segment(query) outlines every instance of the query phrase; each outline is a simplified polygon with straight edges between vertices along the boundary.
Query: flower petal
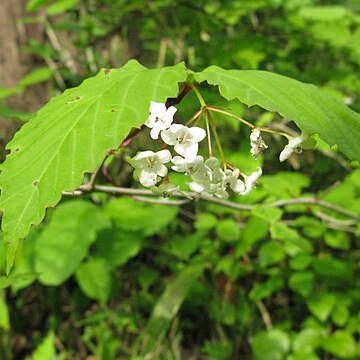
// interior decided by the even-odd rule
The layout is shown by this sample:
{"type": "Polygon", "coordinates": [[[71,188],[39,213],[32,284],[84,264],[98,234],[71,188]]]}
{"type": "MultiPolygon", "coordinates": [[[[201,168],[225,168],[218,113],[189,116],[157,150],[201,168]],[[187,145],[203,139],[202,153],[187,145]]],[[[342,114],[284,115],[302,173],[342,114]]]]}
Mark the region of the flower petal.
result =
{"type": "Polygon", "coordinates": [[[157,152],[156,155],[158,158],[162,163],[166,163],[170,161],[171,159],[171,154],[169,150],[165,149],[157,152]]]}
{"type": "Polygon", "coordinates": [[[154,186],[157,182],[157,177],[156,173],[146,171],[142,170],[144,171],[141,171],[139,178],[140,183],[144,186],[146,187],[150,187],[154,186]]]}
{"type": "Polygon", "coordinates": [[[205,130],[199,127],[191,127],[190,129],[189,127],[189,132],[193,138],[193,139],[195,142],[199,142],[203,140],[205,138],[206,134],[205,130]]]}

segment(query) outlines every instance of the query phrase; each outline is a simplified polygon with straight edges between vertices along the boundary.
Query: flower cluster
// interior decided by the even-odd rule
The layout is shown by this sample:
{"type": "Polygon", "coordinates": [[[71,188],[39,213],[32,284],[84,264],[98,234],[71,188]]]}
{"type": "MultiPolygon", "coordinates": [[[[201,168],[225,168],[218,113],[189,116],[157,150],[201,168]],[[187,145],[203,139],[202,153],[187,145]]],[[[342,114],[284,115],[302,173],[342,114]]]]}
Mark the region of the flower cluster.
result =
{"type": "MultiPolygon", "coordinates": [[[[249,193],[262,173],[261,167],[248,176],[240,173],[239,169],[223,169],[218,159],[212,156],[205,160],[198,152],[199,144],[206,136],[205,130],[199,127],[188,127],[181,124],[173,123],[173,117],[177,110],[173,105],[166,109],[165,104],[151,101],[150,106],[150,113],[145,125],[150,128],[150,137],[155,140],[160,137],[166,145],[172,146],[177,155],[172,157],[171,152],[167,149],[156,152],[150,151],[142,151],[132,158],[127,159],[134,168],[134,179],[140,182],[143,186],[151,188],[154,194],[166,197],[179,190],[179,187],[172,184],[167,181],[162,182],[168,173],[168,168],[164,165],[171,162],[171,170],[183,173],[190,178],[188,184],[191,191],[208,196],[214,196],[225,199],[229,197],[228,189],[238,194],[245,195],[249,193]],[[241,174],[243,180],[239,179],[241,174]]],[[[256,147],[260,149],[256,155],[267,147],[262,140],[259,132],[257,138],[253,140],[256,147]]]]}
{"type": "MultiPolygon", "coordinates": [[[[166,109],[166,104],[150,101],[150,113],[145,125],[150,128],[150,137],[155,140],[161,138],[166,145],[171,146],[177,155],[173,156],[168,149],[156,152],[150,151],[139,152],[135,157],[127,159],[134,168],[134,179],[140,182],[143,186],[151,188],[155,195],[170,196],[180,188],[170,183],[167,177],[168,168],[165,164],[171,163],[171,169],[177,172],[183,173],[190,178],[188,185],[191,191],[207,196],[214,196],[225,199],[229,197],[229,189],[240,195],[247,195],[253,188],[262,173],[262,169],[259,167],[249,175],[242,174],[237,168],[224,166],[216,157],[210,156],[207,160],[198,154],[199,144],[206,136],[205,130],[197,126],[190,127],[180,124],[173,123],[173,118],[177,110],[173,105],[166,109]]],[[[263,141],[260,128],[253,127],[250,135],[251,155],[256,157],[269,147],[263,141]]],[[[300,137],[291,138],[280,155],[280,162],[288,159],[292,153],[299,150],[306,137],[300,137]]]]}

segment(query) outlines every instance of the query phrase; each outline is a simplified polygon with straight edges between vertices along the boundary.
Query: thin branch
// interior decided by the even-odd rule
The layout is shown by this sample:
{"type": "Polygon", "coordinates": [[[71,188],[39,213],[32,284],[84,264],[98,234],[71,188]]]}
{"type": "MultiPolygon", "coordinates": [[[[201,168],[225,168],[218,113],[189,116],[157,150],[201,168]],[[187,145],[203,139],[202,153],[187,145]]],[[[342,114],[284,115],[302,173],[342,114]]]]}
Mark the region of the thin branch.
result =
{"type": "Polygon", "coordinates": [[[281,207],[289,205],[298,204],[302,204],[317,205],[327,209],[332,210],[339,213],[349,217],[360,221],[360,215],[357,214],[344,208],[329,202],[313,197],[307,198],[298,198],[286,199],[273,202],[265,204],[262,204],[266,207],[281,207]]]}
{"type": "Polygon", "coordinates": [[[265,325],[267,330],[271,330],[273,327],[271,318],[269,313],[267,309],[262,301],[257,301],[256,304],[259,310],[263,321],[265,325]]]}
{"type": "MultiPolygon", "coordinates": [[[[342,215],[344,215],[352,219],[351,222],[331,217],[333,223],[338,222],[338,225],[345,225],[356,224],[356,222],[360,221],[360,215],[334,204],[314,197],[302,198],[294,198],[281,200],[268,203],[264,203],[256,205],[242,204],[236,202],[213,197],[206,196],[193,192],[183,192],[175,192],[172,196],[176,198],[187,199],[192,198],[195,200],[199,200],[199,199],[231,208],[244,211],[252,211],[256,206],[269,207],[282,207],[290,205],[302,204],[319,206],[326,209],[334,211],[342,215]]],[[[91,191],[109,193],[116,195],[143,196],[155,196],[151,190],[120,187],[101,185],[93,185],[92,191],[87,185],[81,185],[78,189],[72,192],[63,192],[64,195],[78,196],[91,191]]],[[[171,205],[175,205],[174,201],[157,199],[156,203],[165,203],[171,205]]],[[[317,216],[317,212],[313,214],[317,216]]],[[[144,201],[143,197],[141,200],[144,201]]],[[[329,220],[329,215],[327,215],[329,220]]]]}

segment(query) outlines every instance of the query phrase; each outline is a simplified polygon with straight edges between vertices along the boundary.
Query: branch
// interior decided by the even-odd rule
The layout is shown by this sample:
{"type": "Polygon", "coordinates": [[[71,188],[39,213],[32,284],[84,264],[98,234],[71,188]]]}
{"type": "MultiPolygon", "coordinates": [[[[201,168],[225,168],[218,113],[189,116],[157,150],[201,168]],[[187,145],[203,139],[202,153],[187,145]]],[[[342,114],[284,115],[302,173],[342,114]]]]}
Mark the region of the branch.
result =
{"type": "MultiPolygon", "coordinates": [[[[187,199],[201,200],[221,205],[230,208],[245,211],[252,211],[257,205],[242,204],[232,201],[206,196],[193,192],[175,192],[172,197],[184,199],[180,201],[159,198],[155,196],[151,190],[110,186],[104,185],[93,185],[91,190],[86,184],[81,186],[73,192],[63,192],[63,195],[79,196],[91,192],[99,192],[108,193],[116,195],[127,195],[137,197],[137,200],[145,201],[155,203],[159,203],[171,205],[179,205],[189,201],[187,199]],[[143,199],[147,196],[156,197],[153,199],[143,199]]],[[[320,206],[322,208],[331,210],[355,220],[353,221],[349,222],[331,217],[331,221],[340,223],[343,225],[348,225],[352,224],[356,221],[360,221],[360,215],[335,204],[313,197],[309,197],[307,198],[294,198],[281,200],[268,203],[259,204],[260,206],[267,207],[283,207],[289,205],[303,204],[320,206]]],[[[323,212],[319,217],[323,219],[323,212]]],[[[314,215],[319,216],[315,212],[314,215]]],[[[327,219],[329,222],[329,214],[327,219]]]]}

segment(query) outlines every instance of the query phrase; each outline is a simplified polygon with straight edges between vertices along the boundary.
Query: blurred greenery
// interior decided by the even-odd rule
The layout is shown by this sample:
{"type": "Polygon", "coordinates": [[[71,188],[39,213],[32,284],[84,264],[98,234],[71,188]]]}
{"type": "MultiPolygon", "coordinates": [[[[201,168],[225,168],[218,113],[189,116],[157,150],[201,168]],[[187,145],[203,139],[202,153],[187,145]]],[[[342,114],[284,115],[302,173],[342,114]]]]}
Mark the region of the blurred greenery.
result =
{"type": "MultiPolygon", "coordinates": [[[[292,157],[287,164],[279,163],[278,154],[285,144],[276,136],[267,134],[263,137],[271,147],[255,161],[249,154],[248,133],[240,124],[219,117],[221,125],[219,132],[227,158],[246,173],[260,165],[265,171],[256,189],[246,197],[231,199],[237,204],[249,206],[247,211],[201,201],[178,205],[149,204],[126,197],[92,193],[81,198],[65,197],[60,205],[48,212],[44,223],[33,230],[18,252],[14,269],[9,277],[0,275],[0,359],[110,359],[246,359],[271,360],[360,359],[360,268],[360,168],[319,139],[314,149],[292,157]],[[309,202],[309,198],[324,202],[309,202]]],[[[43,43],[33,39],[22,49],[43,64],[11,88],[0,88],[0,117],[25,120],[30,116],[4,105],[6,99],[39,82],[50,81],[53,96],[103,68],[119,67],[132,57],[151,67],[159,67],[184,61],[192,70],[200,70],[212,64],[227,68],[268,70],[319,85],[355,110],[360,112],[360,3],[356,0],[248,0],[244,1],[100,0],[28,0],[27,15],[21,22],[41,25],[48,37],[43,43]]],[[[282,131],[297,131],[295,124],[257,107],[250,109],[236,101],[227,104],[214,96],[211,86],[202,88],[202,92],[212,105],[225,106],[255,124],[269,126],[282,131]]],[[[96,181],[123,186],[137,186],[124,159],[131,151],[125,149],[110,157],[96,181]]],[[[190,93],[179,106],[182,121],[191,117],[196,98],[190,93]]],[[[146,145],[147,137],[141,134],[132,141],[131,155],[146,145]]],[[[0,264],[4,270],[5,250],[1,241],[0,264]]]]}

